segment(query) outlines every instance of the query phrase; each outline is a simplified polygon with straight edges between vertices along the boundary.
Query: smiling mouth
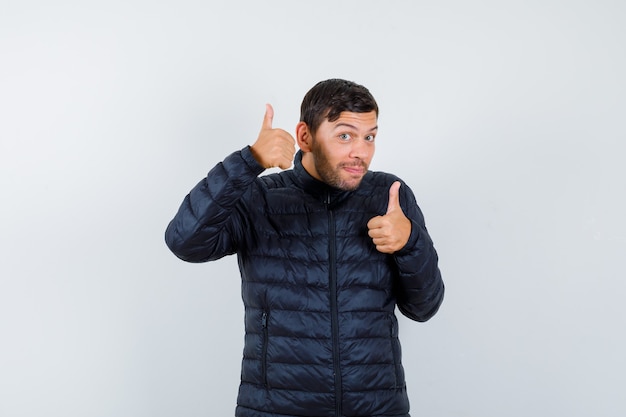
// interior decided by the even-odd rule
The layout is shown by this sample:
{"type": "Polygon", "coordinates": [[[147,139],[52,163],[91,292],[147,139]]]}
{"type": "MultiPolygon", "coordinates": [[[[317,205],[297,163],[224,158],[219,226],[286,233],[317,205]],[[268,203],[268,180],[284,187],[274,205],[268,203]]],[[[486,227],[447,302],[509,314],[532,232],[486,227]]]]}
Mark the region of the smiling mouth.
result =
{"type": "Polygon", "coordinates": [[[365,168],[361,166],[344,166],[343,169],[350,174],[355,175],[363,175],[365,171],[365,168]]]}

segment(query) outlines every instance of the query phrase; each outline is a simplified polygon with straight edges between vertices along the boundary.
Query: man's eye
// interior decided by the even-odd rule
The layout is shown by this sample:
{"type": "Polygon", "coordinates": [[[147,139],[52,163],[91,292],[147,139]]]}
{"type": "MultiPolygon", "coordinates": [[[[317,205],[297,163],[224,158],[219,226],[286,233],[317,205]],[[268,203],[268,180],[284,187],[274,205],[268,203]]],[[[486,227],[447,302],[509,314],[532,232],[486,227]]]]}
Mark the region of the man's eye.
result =
{"type": "Polygon", "coordinates": [[[345,133],[344,134],[340,134],[339,137],[341,140],[346,141],[350,140],[351,138],[351,136],[349,134],[345,133]]]}
{"type": "Polygon", "coordinates": [[[369,135],[365,137],[365,140],[369,142],[373,142],[375,140],[375,136],[373,135],[369,135]]]}

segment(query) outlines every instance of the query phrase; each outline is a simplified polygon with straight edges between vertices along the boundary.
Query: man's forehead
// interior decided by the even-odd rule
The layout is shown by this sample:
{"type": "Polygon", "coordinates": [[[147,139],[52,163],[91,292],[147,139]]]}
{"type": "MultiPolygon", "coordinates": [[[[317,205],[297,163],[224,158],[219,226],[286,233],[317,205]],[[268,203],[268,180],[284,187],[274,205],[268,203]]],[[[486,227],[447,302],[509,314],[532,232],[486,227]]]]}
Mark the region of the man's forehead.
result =
{"type": "Polygon", "coordinates": [[[329,123],[331,126],[336,127],[344,126],[364,128],[371,129],[377,129],[377,116],[375,111],[364,113],[362,113],[343,111],[336,120],[332,121],[327,120],[326,118],[325,122],[329,123]]]}

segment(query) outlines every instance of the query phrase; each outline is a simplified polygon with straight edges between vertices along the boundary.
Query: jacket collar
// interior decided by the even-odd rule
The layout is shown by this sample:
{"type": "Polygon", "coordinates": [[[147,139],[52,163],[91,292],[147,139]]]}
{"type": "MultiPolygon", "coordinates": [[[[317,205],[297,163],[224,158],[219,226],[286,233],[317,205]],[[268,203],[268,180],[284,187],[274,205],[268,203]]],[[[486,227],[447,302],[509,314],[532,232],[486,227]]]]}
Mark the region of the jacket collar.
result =
{"type": "Polygon", "coordinates": [[[318,200],[330,206],[336,204],[341,201],[350,196],[352,192],[338,189],[327,184],[315,178],[308,173],[302,164],[302,159],[303,153],[299,149],[294,158],[294,169],[293,169],[295,181],[298,185],[298,186],[318,200]]]}

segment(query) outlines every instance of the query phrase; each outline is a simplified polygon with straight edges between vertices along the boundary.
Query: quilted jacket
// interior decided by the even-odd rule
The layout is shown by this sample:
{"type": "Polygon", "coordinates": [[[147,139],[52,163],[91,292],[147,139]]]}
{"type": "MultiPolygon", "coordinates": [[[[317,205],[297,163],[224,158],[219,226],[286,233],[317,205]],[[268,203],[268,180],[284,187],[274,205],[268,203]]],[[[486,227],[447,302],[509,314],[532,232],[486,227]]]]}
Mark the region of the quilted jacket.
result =
{"type": "Polygon", "coordinates": [[[372,217],[386,213],[389,189],[397,177],[381,172],[368,172],[357,190],[348,192],[332,188],[310,176],[301,164],[301,153],[297,152],[293,169],[262,176],[263,170],[247,147],[232,154],[216,166],[186,197],[166,231],[166,244],[179,258],[191,262],[204,262],[237,253],[242,282],[242,295],[245,311],[245,335],[240,386],[236,411],[237,417],[340,417],[409,417],[409,407],[402,364],[395,307],[412,320],[425,321],[435,314],[443,299],[444,287],[438,267],[438,258],[411,190],[403,182],[400,191],[401,208],[412,223],[411,235],[405,247],[391,256],[378,252],[368,235],[367,223],[372,217]]]}

